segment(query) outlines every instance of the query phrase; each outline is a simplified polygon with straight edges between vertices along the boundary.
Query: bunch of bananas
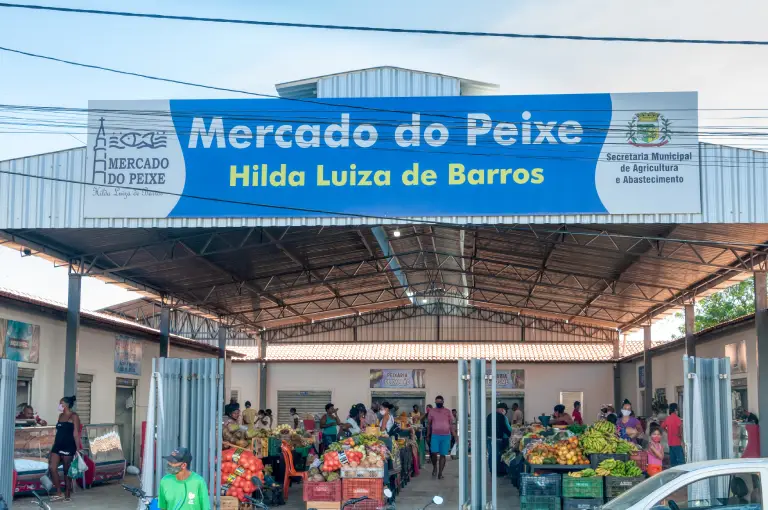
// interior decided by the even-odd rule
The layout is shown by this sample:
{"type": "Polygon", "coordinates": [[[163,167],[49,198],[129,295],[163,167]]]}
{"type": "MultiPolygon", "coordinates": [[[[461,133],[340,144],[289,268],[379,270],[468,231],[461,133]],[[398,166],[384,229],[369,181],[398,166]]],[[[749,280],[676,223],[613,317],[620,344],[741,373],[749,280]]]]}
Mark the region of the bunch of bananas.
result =
{"type": "MultiPolygon", "coordinates": [[[[615,433],[605,432],[591,426],[580,438],[580,444],[585,454],[615,453],[619,441],[615,433]]],[[[612,426],[608,421],[607,423],[612,426]]]]}
{"type": "Polygon", "coordinates": [[[568,473],[569,478],[570,477],[577,478],[586,478],[596,476],[596,471],[590,468],[581,471],[568,473]]]}
{"type": "Polygon", "coordinates": [[[597,467],[599,468],[595,471],[597,476],[603,476],[603,477],[612,475],[611,474],[611,473],[608,469],[597,467]]]}
{"type": "Polygon", "coordinates": [[[606,420],[601,420],[594,423],[590,428],[598,432],[605,434],[611,434],[616,435],[616,426],[612,423],[606,420]]]}
{"type": "Polygon", "coordinates": [[[629,477],[642,477],[642,472],[634,461],[628,461],[624,462],[613,459],[607,459],[600,463],[596,471],[599,476],[629,477]],[[607,472],[609,474],[599,475],[600,472],[607,472]]]}
{"type": "Polygon", "coordinates": [[[620,439],[617,443],[615,453],[620,454],[630,454],[634,453],[639,450],[639,446],[631,442],[624,440],[620,439]]]}

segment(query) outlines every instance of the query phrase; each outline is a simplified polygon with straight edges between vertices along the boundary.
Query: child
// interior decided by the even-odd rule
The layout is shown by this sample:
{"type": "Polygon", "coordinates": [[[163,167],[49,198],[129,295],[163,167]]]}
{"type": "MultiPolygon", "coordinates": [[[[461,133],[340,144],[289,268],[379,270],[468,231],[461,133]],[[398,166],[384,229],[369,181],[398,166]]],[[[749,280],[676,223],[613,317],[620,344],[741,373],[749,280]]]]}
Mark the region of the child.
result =
{"type": "Polygon", "coordinates": [[[664,454],[664,450],[661,443],[662,435],[660,428],[657,426],[652,426],[650,434],[650,439],[647,450],[647,472],[648,476],[652,476],[661,472],[664,454]]]}

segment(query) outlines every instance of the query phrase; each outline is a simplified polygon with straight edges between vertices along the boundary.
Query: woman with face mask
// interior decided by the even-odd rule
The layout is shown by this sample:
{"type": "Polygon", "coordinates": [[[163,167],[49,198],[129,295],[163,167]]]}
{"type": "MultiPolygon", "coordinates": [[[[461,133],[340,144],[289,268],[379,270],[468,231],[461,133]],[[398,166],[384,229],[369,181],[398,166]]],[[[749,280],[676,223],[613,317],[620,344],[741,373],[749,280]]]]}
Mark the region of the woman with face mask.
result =
{"type": "Polygon", "coordinates": [[[72,410],[76,400],[76,396],[62,398],[58,407],[59,415],[56,426],[56,433],[49,461],[49,471],[57,494],[50,499],[56,501],[63,499],[70,502],[72,481],[67,475],[71,464],[78,450],[82,448],[80,436],[81,423],[78,415],[72,410]],[[65,477],[65,496],[61,492],[61,486],[58,468],[62,464],[65,477]]]}
{"type": "Polygon", "coordinates": [[[642,436],[642,426],[639,420],[633,416],[632,405],[628,399],[625,399],[622,406],[621,412],[621,416],[617,422],[617,432],[621,438],[638,443],[642,436]]]}

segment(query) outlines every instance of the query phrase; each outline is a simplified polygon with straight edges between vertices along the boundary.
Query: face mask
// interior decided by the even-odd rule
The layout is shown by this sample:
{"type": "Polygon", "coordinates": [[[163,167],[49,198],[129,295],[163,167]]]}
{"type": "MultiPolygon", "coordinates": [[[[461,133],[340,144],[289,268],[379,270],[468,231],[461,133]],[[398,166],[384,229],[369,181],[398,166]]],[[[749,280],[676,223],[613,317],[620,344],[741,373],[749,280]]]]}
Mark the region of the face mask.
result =
{"type": "Polygon", "coordinates": [[[168,464],[166,467],[166,472],[167,474],[176,475],[181,472],[182,468],[182,466],[181,465],[175,466],[168,464]]]}
{"type": "Polygon", "coordinates": [[[435,404],[437,408],[442,408],[444,404],[442,403],[438,403],[436,402],[435,404]]]}
{"type": "Polygon", "coordinates": [[[60,413],[64,412],[64,406],[63,404],[59,404],[58,409],[58,410],[60,413]]]}
{"type": "Polygon", "coordinates": [[[631,412],[631,410],[624,409],[623,408],[621,412],[624,417],[630,416],[631,412]]]}
{"type": "Polygon", "coordinates": [[[661,437],[659,436],[652,436],[652,438],[651,438],[653,442],[658,443],[661,441],[661,437]]]}

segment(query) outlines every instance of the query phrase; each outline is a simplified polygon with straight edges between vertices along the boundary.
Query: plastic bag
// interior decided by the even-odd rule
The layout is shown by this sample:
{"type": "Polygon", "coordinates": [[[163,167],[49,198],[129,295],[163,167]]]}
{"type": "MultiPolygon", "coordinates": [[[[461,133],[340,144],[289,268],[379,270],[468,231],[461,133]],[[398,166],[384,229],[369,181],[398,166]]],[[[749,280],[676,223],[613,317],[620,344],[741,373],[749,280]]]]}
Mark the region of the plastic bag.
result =
{"type": "Polygon", "coordinates": [[[451,449],[450,454],[452,459],[458,459],[458,443],[455,443],[451,449]]]}
{"type": "Polygon", "coordinates": [[[67,475],[70,479],[77,479],[83,476],[83,475],[87,470],[88,468],[84,460],[78,452],[70,465],[67,475]]]}

